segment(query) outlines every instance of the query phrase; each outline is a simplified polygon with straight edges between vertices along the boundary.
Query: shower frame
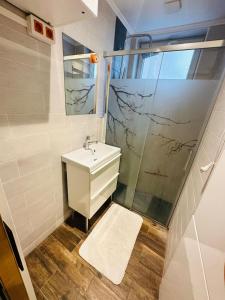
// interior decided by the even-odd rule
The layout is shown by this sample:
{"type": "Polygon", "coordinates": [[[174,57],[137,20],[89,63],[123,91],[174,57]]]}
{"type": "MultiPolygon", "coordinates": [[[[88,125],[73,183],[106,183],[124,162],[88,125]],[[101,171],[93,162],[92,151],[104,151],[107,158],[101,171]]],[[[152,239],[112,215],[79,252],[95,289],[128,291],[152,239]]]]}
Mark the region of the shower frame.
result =
{"type": "MultiPolygon", "coordinates": [[[[131,49],[112,51],[104,51],[102,56],[106,59],[118,56],[136,55],[140,54],[168,52],[190,50],[198,50],[214,48],[221,48],[225,47],[225,40],[214,40],[210,41],[206,41],[188,43],[164,45],[159,47],[155,47],[140,49],[131,49]]],[[[210,106],[202,127],[199,134],[200,137],[192,154],[194,154],[190,156],[191,159],[186,163],[190,166],[187,169],[187,171],[182,183],[177,194],[176,200],[174,202],[173,207],[171,210],[166,227],[169,227],[172,217],[177,205],[182,191],[189,173],[203,136],[205,130],[214,107],[216,99],[220,89],[222,83],[225,77],[225,70],[224,70],[220,80],[220,82],[216,91],[215,96],[210,106]]],[[[106,116],[108,112],[109,83],[110,85],[110,72],[108,72],[107,85],[106,92],[107,90],[106,101],[106,116]]]]}
{"type": "Polygon", "coordinates": [[[153,53],[168,52],[175,51],[190,50],[201,49],[218,48],[225,47],[225,40],[214,40],[212,41],[197,42],[189,43],[178,44],[159,46],[161,47],[155,47],[140,49],[130,49],[126,50],[110,51],[106,51],[102,54],[104,58],[118,56],[133,55],[140,54],[153,53]]]}

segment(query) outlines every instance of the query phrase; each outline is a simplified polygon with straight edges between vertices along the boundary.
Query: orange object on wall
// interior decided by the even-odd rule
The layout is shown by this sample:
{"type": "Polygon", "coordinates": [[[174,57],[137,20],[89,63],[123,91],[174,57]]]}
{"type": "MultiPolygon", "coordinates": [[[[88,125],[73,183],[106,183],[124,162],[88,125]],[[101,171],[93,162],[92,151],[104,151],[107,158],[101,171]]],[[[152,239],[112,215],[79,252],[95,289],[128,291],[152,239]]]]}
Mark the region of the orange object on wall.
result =
{"type": "Polygon", "coordinates": [[[27,19],[27,31],[29,35],[48,44],[54,44],[55,42],[55,34],[54,27],[53,27],[37,17],[31,14],[26,17],[27,19]]]}
{"type": "Polygon", "coordinates": [[[98,63],[98,59],[97,55],[93,53],[94,54],[91,54],[89,59],[90,61],[90,63],[98,63]]]}
{"type": "Polygon", "coordinates": [[[44,34],[43,24],[39,21],[35,19],[34,20],[34,30],[40,34],[44,35],[42,34],[44,34]]]}
{"type": "Polygon", "coordinates": [[[54,40],[54,32],[52,28],[46,26],[45,28],[46,30],[46,37],[52,40],[54,40]]]}

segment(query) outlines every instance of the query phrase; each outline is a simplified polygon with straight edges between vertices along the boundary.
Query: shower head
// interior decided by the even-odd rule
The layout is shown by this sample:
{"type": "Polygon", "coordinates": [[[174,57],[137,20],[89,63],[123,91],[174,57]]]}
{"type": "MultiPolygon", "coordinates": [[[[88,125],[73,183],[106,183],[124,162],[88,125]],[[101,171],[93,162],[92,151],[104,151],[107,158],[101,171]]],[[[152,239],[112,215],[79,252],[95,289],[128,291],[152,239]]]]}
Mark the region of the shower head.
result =
{"type": "Polygon", "coordinates": [[[143,37],[147,37],[149,40],[149,48],[151,48],[152,44],[152,36],[149,34],[134,34],[130,35],[127,35],[125,42],[127,39],[134,38],[143,37]]]}
{"type": "MultiPolygon", "coordinates": [[[[147,37],[149,41],[149,48],[153,47],[152,46],[152,37],[150,34],[146,34],[142,33],[144,34],[139,33],[141,34],[137,34],[127,35],[127,36],[125,41],[132,38],[138,38],[147,37]]],[[[146,58],[152,55],[152,53],[145,53],[141,55],[143,56],[141,57],[146,58]]]]}

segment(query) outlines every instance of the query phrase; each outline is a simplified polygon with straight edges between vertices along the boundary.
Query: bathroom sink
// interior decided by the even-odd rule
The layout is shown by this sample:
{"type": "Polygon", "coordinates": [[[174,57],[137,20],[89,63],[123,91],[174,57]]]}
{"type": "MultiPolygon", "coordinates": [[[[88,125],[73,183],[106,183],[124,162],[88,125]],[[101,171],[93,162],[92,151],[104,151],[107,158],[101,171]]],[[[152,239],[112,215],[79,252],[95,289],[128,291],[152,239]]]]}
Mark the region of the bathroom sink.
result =
{"type": "Polygon", "coordinates": [[[113,193],[116,189],[119,173],[119,169],[121,152],[120,148],[100,143],[84,145],[84,148],[79,149],[66,154],[62,155],[62,161],[66,163],[68,198],[69,207],[78,212],[86,218],[86,232],[88,229],[88,221],[113,193]]]}
{"type": "Polygon", "coordinates": [[[98,142],[97,144],[93,144],[89,146],[89,149],[80,148],[80,149],[71,152],[66,154],[62,155],[62,161],[66,163],[75,164],[88,169],[90,173],[95,171],[97,169],[104,165],[111,160],[120,155],[120,148],[101,143],[98,142]]]}

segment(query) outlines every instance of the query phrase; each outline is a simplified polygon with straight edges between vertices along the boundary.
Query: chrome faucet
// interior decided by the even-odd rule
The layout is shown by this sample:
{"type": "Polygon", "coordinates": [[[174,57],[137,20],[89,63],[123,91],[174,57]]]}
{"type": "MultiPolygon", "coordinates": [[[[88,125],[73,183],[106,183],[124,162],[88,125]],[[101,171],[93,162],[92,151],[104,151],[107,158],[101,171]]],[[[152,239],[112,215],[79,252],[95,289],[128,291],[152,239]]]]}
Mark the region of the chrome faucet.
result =
{"type": "Polygon", "coordinates": [[[83,147],[85,150],[89,150],[93,153],[91,154],[94,154],[95,150],[89,147],[91,144],[96,143],[97,145],[98,141],[96,140],[90,140],[90,136],[87,136],[83,145],[83,147]]]}

